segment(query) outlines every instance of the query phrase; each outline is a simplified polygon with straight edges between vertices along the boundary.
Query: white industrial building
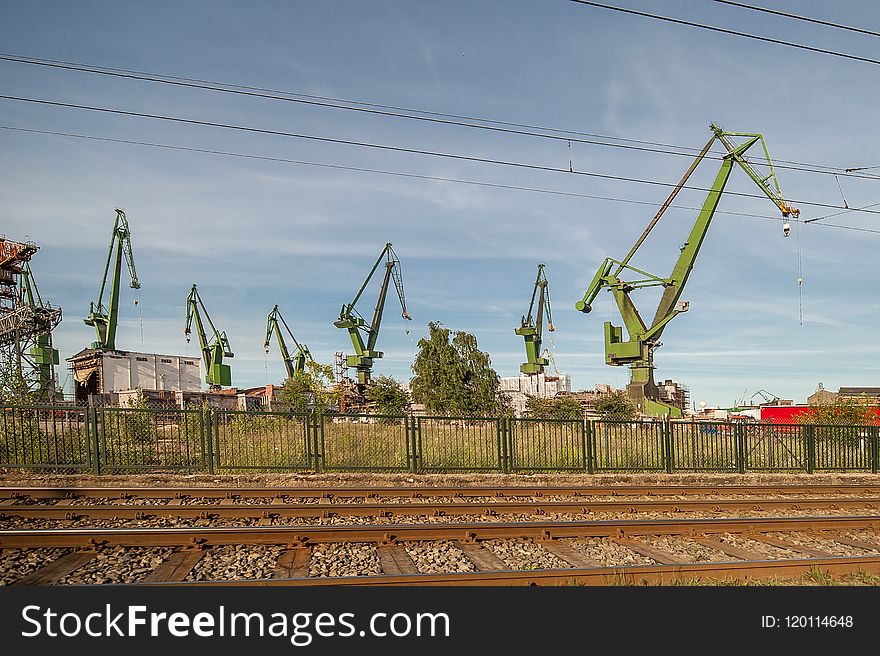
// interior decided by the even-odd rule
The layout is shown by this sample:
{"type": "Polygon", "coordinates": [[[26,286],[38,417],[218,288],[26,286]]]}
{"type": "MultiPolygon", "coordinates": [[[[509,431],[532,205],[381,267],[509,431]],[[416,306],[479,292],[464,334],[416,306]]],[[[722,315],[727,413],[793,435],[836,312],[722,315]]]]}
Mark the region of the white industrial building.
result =
{"type": "Polygon", "coordinates": [[[199,392],[202,388],[202,378],[199,358],[115,350],[85,349],[67,360],[73,373],[76,402],[88,404],[89,396],[136,389],[178,392],[199,392]]]}
{"type": "Polygon", "coordinates": [[[516,416],[522,416],[526,409],[526,405],[528,397],[551,398],[561,392],[571,392],[571,379],[569,375],[563,373],[551,375],[541,373],[532,375],[521,375],[517,377],[504,377],[500,378],[501,391],[510,397],[516,416]]]}

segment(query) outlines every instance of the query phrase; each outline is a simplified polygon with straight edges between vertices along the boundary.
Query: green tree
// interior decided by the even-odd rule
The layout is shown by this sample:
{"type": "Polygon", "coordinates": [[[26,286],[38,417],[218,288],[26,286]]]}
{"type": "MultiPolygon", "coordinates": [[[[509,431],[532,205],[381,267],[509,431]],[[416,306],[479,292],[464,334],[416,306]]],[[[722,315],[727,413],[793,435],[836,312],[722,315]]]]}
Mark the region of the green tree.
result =
{"type": "Polygon", "coordinates": [[[552,398],[529,397],[526,402],[526,412],[527,416],[532,418],[577,420],[582,418],[584,413],[583,408],[580,401],[572,396],[564,395],[560,395],[552,398]]]}
{"type": "Polygon", "coordinates": [[[476,337],[463,331],[453,333],[436,322],[429,322],[428,327],[428,336],[419,340],[419,350],[412,366],[414,374],[411,384],[413,401],[424,404],[428,412],[447,415],[481,416],[506,416],[512,413],[510,399],[500,391],[500,378],[491,366],[491,361],[488,354],[479,350],[476,337]]]}
{"type": "Polygon", "coordinates": [[[624,390],[617,390],[602,394],[594,401],[593,406],[594,410],[602,415],[603,418],[610,419],[628,420],[633,418],[636,414],[637,408],[624,390]]]}
{"type": "Polygon", "coordinates": [[[373,380],[364,391],[364,398],[373,403],[377,414],[398,416],[404,414],[408,408],[410,402],[409,395],[399,382],[392,378],[384,375],[373,380]]]}
{"type": "Polygon", "coordinates": [[[877,402],[863,394],[862,397],[837,397],[829,401],[812,403],[806,412],[797,416],[797,422],[807,424],[844,425],[863,425],[875,423],[878,418],[875,408],[871,404],[877,402]]]}
{"type": "Polygon", "coordinates": [[[293,376],[286,379],[278,394],[280,404],[291,412],[304,413],[312,410],[320,414],[328,412],[332,406],[338,402],[336,390],[332,387],[333,379],[333,371],[331,366],[312,361],[308,361],[306,370],[302,372],[295,372],[293,376]]]}

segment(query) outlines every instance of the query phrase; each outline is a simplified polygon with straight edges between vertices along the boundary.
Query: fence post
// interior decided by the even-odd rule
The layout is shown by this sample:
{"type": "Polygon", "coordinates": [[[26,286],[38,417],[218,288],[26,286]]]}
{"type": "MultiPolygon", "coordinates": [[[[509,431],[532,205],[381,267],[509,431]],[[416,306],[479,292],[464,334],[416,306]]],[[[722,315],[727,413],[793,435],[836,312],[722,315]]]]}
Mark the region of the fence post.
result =
{"type": "Polygon", "coordinates": [[[204,407],[200,414],[201,428],[203,439],[203,443],[205,447],[208,472],[210,474],[214,474],[215,459],[214,458],[214,437],[212,415],[210,408],[204,407]]]}
{"type": "Polygon", "coordinates": [[[99,445],[98,413],[98,409],[90,406],[87,410],[87,424],[91,424],[91,432],[92,442],[90,446],[92,447],[94,473],[97,475],[101,474],[100,452],[99,445]]]}
{"type": "Polygon", "coordinates": [[[666,472],[672,474],[674,467],[674,458],[671,425],[668,419],[663,419],[663,432],[664,442],[665,460],[666,472]]]}
{"type": "Polygon", "coordinates": [[[871,430],[871,473],[876,474],[880,469],[880,453],[880,428],[874,426],[871,430]]]}
{"type": "Polygon", "coordinates": [[[814,472],[815,464],[815,427],[812,425],[805,425],[807,456],[807,473],[811,474],[814,472]]]}
{"type": "Polygon", "coordinates": [[[746,442],[747,424],[735,424],[736,438],[736,461],[738,474],[744,474],[746,470],[746,442]]]}
{"type": "Polygon", "coordinates": [[[508,425],[509,419],[503,417],[498,420],[497,424],[499,451],[499,470],[503,473],[508,473],[508,439],[509,435],[508,430],[508,425]]]}

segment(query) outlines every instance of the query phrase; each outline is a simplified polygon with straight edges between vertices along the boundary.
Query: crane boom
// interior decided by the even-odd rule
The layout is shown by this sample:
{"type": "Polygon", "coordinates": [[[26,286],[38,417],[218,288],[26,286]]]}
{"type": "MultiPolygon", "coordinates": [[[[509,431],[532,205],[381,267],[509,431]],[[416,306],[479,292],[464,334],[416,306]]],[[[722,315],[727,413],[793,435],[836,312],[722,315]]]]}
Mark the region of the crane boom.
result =
{"type": "Polygon", "coordinates": [[[140,288],[134,261],[130,238],[131,234],[128,222],[124,212],[117,208],[115,222],[110,242],[106,263],[97,302],[90,302],[89,318],[84,319],[84,323],[95,328],[98,340],[91,344],[91,348],[115,350],[116,346],[115,342],[118,320],[121,268],[123,256],[126,262],[131,280],[130,287],[134,289],[140,288]],[[108,280],[110,275],[109,307],[104,306],[103,297],[108,280]]]}
{"type": "Polygon", "coordinates": [[[225,331],[218,331],[208,313],[197,291],[197,287],[194,283],[186,302],[186,321],[184,333],[189,343],[192,330],[192,325],[194,321],[206,370],[205,380],[212,391],[231,384],[231,368],[222,362],[224,357],[233,358],[234,354],[231,350],[225,331]],[[211,331],[211,338],[208,337],[200,314],[203,312],[211,331]]]}
{"type": "Polygon", "coordinates": [[[59,396],[60,390],[56,390],[55,383],[54,367],[59,364],[59,351],[53,347],[52,330],[61,322],[61,309],[43,301],[36,283],[30,264],[26,260],[21,267],[22,295],[22,302],[40,322],[46,330],[33,336],[33,346],[29,349],[29,354],[36,376],[34,391],[38,400],[45,401],[53,400],[59,396]]]}
{"type": "Polygon", "coordinates": [[[301,345],[296,339],[280,312],[277,303],[267,317],[267,324],[264,348],[268,354],[271,339],[273,332],[275,333],[288,378],[292,378],[295,374],[304,372],[307,361],[313,361],[310,351],[306,345],[301,345]],[[296,355],[292,357],[288,349],[281,331],[282,324],[297,349],[296,355]]]}
{"type": "Polygon", "coordinates": [[[542,263],[538,265],[537,275],[533,288],[528,314],[523,316],[520,327],[514,330],[516,334],[524,337],[527,361],[521,365],[520,369],[523,374],[531,375],[543,373],[545,367],[550,361],[543,356],[541,347],[543,328],[543,315],[546,308],[549,331],[554,331],[549,296],[548,282],[544,269],[545,265],[542,263]],[[537,315],[533,320],[533,313],[537,315]]]}
{"type": "Polygon", "coordinates": [[[352,301],[342,306],[339,319],[333,323],[339,328],[348,330],[355,354],[346,358],[347,366],[356,368],[358,375],[358,385],[363,386],[369,384],[373,360],[383,357],[383,352],[375,350],[387,295],[389,283],[393,281],[402,309],[402,317],[407,320],[412,319],[407,310],[406,306],[400,262],[390,243],[387,242],[352,301]],[[385,264],[385,271],[371,322],[369,325],[356,309],[356,305],[384,258],[385,264]],[[366,344],[361,333],[365,333],[367,337],[366,344]]]}
{"type": "MultiPolygon", "coordinates": [[[[734,165],[739,165],[779,209],[784,218],[799,216],[799,210],[789,205],[783,198],[762,134],[727,132],[714,123],[709,126],[713,134],[647,227],[622,261],[607,257],[600,266],[583,297],[574,307],[587,314],[599,292],[607,287],[614,297],[628,334],[628,339],[623,340],[623,328],[604,322],[606,363],[613,366],[630,365],[633,377],[627,391],[640,410],[647,414],[680,416],[681,410],[660,400],[658,391],[653,379],[653,351],[660,346],[659,338],[670,321],[689,308],[689,303],[680,299],[734,165]],[[720,142],[726,149],[720,168],[670,275],[664,278],[632,266],[629,262],[716,141],[720,142]],[[629,294],[635,289],[662,286],[663,292],[651,325],[645,323],[629,294]],[[747,150],[759,142],[763,145],[764,163],[769,168],[769,174],[763,177],[744,156],[747,150]],[[636,279],[624,281],[619,277],[625,270],[639,275],[636,279]],[[738,146],[733,138],[746,138],[738,146]]],[[[784,223],[784,234],[788,237],[788,224],[784,223]]]]}

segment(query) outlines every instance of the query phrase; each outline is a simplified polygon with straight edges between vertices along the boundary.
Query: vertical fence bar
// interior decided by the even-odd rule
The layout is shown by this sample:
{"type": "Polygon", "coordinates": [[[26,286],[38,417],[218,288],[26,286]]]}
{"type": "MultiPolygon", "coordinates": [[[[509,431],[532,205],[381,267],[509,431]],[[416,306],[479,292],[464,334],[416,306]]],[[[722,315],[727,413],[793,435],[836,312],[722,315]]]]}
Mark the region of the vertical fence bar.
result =
{"type": "Polygon", "coordinates": [[[99,447],[98,409],[93,407],[87,409],[87,422],[90,422],[92,426],[92,438],[94,465],[94,471],[96,475],[100,475],[101,471],[101,451],[99,447]]]}
{"type": "Polygon", "coordinates": [[[208,474],[215,474],[215,462],[213,438],[213,426],[212,413],[209,408],[203,408],[203,411],[199,413],[203,443],[206,448],[206,455],[208,474]]]}
{"type": "Polygon", "coordinates": [[[871,440],[870,438],[871,448],[871,465],[872,473],[878,473],[880,470],[880,427],[875,426],[870,429],[871,440]]]}
{"type": "Polygon", "coordinates": [[[746,436],[747,428],[745,424],[740,424],[735,427],[736,435],[736,464],[738,473],[744,474],[746,470],[746,436]]]}
{"type": "Polygon", "coordinates": [[[594,453],[595,441],[595,426],[593,420],[585,419],[583,423],[585,427],[586,454],[587,462],[587,474],[594,474],[594,465],[595,457],[594,453]]]}

